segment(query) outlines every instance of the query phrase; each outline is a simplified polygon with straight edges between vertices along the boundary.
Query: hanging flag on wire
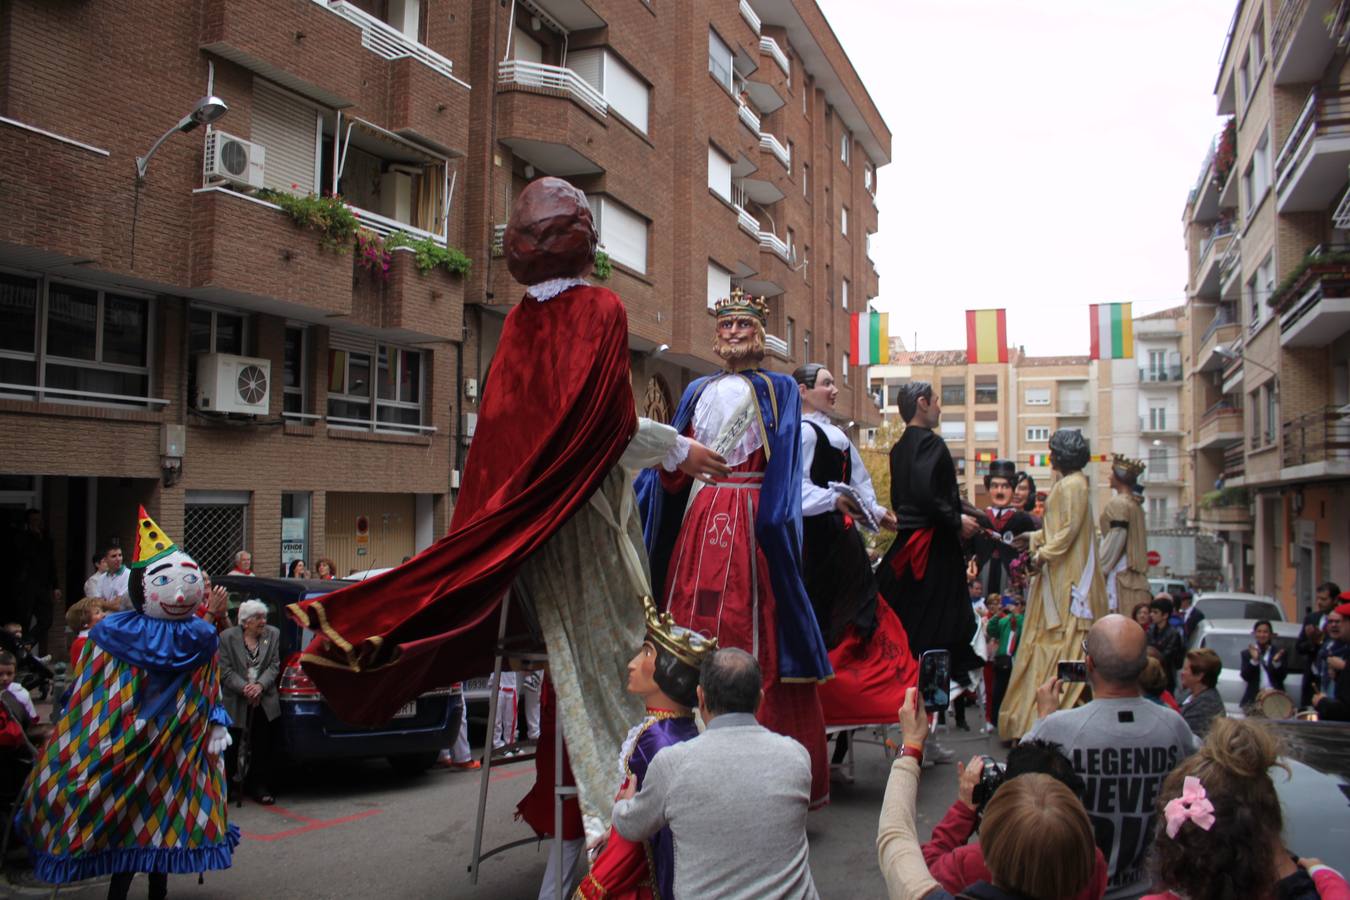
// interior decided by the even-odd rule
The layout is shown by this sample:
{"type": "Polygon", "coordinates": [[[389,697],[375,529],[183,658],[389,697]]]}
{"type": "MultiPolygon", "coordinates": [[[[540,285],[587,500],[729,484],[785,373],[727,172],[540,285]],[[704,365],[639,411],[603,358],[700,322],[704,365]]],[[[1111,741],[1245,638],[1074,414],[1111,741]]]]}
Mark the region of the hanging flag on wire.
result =
{"type": "MultiPolygon", "coordinates": [[[[1048,453],[1033,453],[1028,456],[1029,465],[1034,467],[1038,466],[1047,467],[1051,465],[1050,456],[1048,453]]],[[[1108,454],[1094,454],[1089,457],[1090,462],[1106,462],[1112,460],[1112,455],[1108,454]]]]}
{"type": "Polygon", "coordinates": [[[850,354],[852,362],[857,365],[883,365],[889,361],[889,349],[888,314],[874,311],[852,314],[850,318],[850,354]]]}
{"type": "Polygon", "coordinates": [[[1131,303],[1116,303],[1112,304],[1092,304],[1090,308],[1091,328],[1090,355],[1092,359],[1113,359],[1130,358],[1134,357],[1131,303]]]}
{"type": "Polygon", "coordinates": [[[983,309],[966,311],[967,337],[967,363],[1008,363],[1008,357],[1005,309],[983,309]]]}

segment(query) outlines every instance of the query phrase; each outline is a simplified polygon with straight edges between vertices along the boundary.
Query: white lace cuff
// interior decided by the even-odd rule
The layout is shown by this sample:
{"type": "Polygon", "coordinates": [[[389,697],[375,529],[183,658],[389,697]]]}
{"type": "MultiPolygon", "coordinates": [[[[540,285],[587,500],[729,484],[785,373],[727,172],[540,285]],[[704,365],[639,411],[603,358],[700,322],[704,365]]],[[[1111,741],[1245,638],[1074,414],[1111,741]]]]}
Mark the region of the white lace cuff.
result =
{"type": "Polygon", "coordinates": [[[662,468],[668,472],[674,472],[685,460],[689,454],[691,443],[687,436],[676,434],[675,443],[666,454],[662,462],[662,468]]]}

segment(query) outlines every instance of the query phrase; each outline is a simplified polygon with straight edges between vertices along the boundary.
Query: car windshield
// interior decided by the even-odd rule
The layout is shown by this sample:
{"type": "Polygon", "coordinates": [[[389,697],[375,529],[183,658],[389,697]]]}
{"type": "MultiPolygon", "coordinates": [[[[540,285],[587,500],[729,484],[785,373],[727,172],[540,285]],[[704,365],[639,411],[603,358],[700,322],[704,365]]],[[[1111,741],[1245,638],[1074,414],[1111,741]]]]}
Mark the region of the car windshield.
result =
{"type": "Polygon", "coordinates": [[[1275,621],[1283,621],[1283,616],[1278,606],[1262,601],[1250,601],[1237,598],[1205,598],[1198,604],[1208,618],[1268,619],[1275,621]]]}
{"type": "MultiPolygon", "coordinates": [[[[1230,668],[1234,671],[1238,670],[1243,655],[1247,653],[1249,646],[1256,641],[1250,634],[1211,633],[1204,636],[1201,645],[1215,651],[1219,656],[1225,668],[1230,668]]],[[[1290,672],[1304,672],[1305,660],[1294,649],[1293,639],[1274,635],[1272,639],[1278,649],[1284,650],[1290,672]]]]}

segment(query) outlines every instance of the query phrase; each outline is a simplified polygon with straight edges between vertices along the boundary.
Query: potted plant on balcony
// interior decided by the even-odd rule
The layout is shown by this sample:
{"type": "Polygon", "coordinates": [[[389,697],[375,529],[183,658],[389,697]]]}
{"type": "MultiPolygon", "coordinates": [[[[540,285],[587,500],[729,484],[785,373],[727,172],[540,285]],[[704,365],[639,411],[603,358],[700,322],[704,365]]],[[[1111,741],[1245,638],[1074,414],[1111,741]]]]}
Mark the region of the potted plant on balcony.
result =
{"type": "Polygon", "coordinates": [[[1326,250],[1314,248],[1292,269],[1274,290],[1267,300],[1269,306],[1279,312],[1285,311],[1291,301],[1316,280],[1330,279],[1350,281],[1350,250],[1326,250]]]}
{"type": "Polygon", "coordinates": [[[360,227],[355,215],[339,195],[318,196],[312,193],[304,196],[274,189],[263,189],[256,193],[257,198],[273,203],[289,216],[297,226],[316,231],[321,247],[338,252],[345,252],[353,243],[360,227]]]}
{"type": "Polygon", "coordinates": [[[1226,124],[1220,138],[1213,163],[1214,181],[1215,185],[1220,191],[1224,188],[1236,162],[1236,127],[1234,118],[1230,118],[1226,124]]]}
{"type": "Polygon", "coordinates": [[[451,275],[466,276],[471,269],[471,259],[457,248],[441,244],[430,238],[417,238],[405,232],[397,232],[385,240],[385,248],[391,250],[405,248],[413,252],[415,263],[419,271],[424,274],[439,267],[451,275]]]}

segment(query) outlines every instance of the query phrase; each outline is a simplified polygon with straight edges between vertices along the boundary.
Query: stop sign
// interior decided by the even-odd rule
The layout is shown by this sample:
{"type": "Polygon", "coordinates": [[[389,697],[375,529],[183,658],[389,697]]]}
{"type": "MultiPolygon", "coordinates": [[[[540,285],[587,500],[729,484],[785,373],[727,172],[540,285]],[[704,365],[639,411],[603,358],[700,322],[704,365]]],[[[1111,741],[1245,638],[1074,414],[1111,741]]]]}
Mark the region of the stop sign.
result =
{"type": "Polygon", "coordinates": [[[1150,567],[1155,567],[1160,566],[1162,562],[1161,554],[1155,550],[1150,550],[1147,554],[1147,561],[1150,567]]]}

